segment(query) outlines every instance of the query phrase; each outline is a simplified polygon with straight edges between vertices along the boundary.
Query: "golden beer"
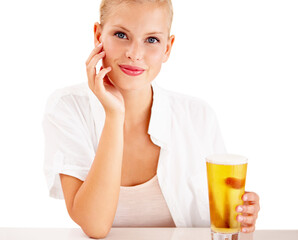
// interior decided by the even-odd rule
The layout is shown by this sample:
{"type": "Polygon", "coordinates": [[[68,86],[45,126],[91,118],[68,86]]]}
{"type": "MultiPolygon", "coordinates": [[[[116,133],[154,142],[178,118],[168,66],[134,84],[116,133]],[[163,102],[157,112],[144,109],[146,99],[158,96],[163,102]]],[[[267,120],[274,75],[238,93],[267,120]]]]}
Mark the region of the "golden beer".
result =
{"type": "Polygon", "coordinates": [[[236,213],[236,206],[243,204],[242,197],[244,193],[245,189],[246,174],[247,168],[247,159],[238,155],[227,154],[223,155],[213,155],[206,158],[207,170],[210,212],[211,230],[216,233],[228,234],[239,233],[240,229],[240,223],[236,220],[236,216],[240,213],[236,213]]]}

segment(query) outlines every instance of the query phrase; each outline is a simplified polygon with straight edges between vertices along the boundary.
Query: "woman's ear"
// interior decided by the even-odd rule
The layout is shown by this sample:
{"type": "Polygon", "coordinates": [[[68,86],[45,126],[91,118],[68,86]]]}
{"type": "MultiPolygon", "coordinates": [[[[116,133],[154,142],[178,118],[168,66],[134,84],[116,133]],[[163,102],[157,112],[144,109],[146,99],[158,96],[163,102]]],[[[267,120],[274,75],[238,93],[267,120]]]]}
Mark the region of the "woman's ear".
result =
{"type": "Polygon", "coordinates": [[[95,22],[94,25],[94,46],[97,46],[99,42],[100,43],[102,40],[101,41],[102,31],[102,25],[97,22],[95,22]]]}
{"type": "Polygon", "coordinates": [[[164,54],[163,63],[165,63],[168,59],[170,55],[173,44],[175,40],[175,36],[173,35],[172,34],[168,40],[165,53],[164,54]]]}

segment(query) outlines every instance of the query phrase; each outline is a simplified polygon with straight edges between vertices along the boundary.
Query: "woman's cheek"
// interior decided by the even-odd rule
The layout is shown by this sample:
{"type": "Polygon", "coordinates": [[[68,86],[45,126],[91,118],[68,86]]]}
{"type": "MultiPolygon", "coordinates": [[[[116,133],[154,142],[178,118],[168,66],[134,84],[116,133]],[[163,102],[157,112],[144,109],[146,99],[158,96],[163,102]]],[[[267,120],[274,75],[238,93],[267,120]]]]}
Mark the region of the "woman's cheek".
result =
{"type": "Polygon", "coordinates": [[[152,47],[148,50],[150,51],[147,51],[147,54],[151,56],[151,58],[157,61],[161,59],[162,59],[163,55],[163,48],[160,46],[154,46],[156,47],[152,47]]]}
{"type": "Polygon", "coordinates": [[[110,66],[114,67],[112,66],[113,64],[113,60],[112,53],[111,53],[107,50],[105,50],[106,53],[104,58],[102,59],[103,67],[105,68],[109,66],[110,66]]]}
{"type": "Polygon", "coordinates": [[[161,64],[163,59],[163,55],[161,51],[156,51],[152,50],[154,51],[148,52],[148,55],[146,55],[151,57],[149,58],[148,58],[153,65],[157,65],[155,64],[159,63],[161,64]]]}
{"type": "Polygon", "coordinates": [[[119,51],[113,42],[114,41],[108,40],[104,42],[103,43],[103,49],[105,52],[105,57],[103,59],[103,65],[107,67],[112,65],[113,61],[113,60],[117,58],[117,51],[119,54],[119,51]]]}

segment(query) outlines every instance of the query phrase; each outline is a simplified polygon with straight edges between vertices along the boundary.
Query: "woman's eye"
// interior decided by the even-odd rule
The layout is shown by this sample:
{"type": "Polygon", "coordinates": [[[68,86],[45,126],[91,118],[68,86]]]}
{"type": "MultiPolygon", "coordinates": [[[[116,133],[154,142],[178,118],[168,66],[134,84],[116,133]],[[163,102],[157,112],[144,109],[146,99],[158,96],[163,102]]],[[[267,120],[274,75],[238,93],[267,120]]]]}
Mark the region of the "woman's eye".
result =
{"type": "Polygon", "coordinates": [[[153,43],[159,42],[159,40],[157,38],[153,37],[149,37],[148,40],[153,40],[153,42],[151,41],[148,42],[153,43]],[[157,41],[155,42],[154,41],[155,39],[157,41]]]}
{"type": "MultiPolygon", "coordinates": [[[[123,39],[125,39],[123,38],[127,35],[125,33],[121,32],[117,32],[113,35],[116,35],[118,38],[123,39]]],[[[158,39],[154,37],[149,37],[148,40],[149,43],[156,43],[160,42],[159,39],[158,39]]]]}
{"type": "Polygon", "coordinates": [[[120,36],[124,36],[126,35],[122,32],[117,32],[113,35],[117,35],[119,38],[123,38],[120,36]]]}

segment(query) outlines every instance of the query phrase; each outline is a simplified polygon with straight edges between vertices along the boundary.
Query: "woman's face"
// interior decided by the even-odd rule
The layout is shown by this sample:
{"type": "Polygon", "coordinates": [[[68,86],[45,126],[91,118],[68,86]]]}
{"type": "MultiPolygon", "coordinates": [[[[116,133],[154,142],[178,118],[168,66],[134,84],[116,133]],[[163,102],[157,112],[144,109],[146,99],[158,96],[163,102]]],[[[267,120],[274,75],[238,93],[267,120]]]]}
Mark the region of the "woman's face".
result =
{"type": "Polygon", "coordinates": [[[103,29],[97,22],[97,28],[94,36],[103,43],[103,48],[106,53],[103,63],[103,67],[112,66],[112,71],[107,75],[116,86],[124,90],[138,89],[143,87],[155,79],[161,68],[162,63],[167,61],[174,40],[174,36],[168,37],[168,14],[165,8],[155,3],[139,4],[134,3],[127,5],[121,4],[113,8],[113,12],[109,14],[103,29]],[[121,70],[120,65],[127,65],[139,67],[145,70],[141,75],[133,76],[127,74],[121,70]]]}

